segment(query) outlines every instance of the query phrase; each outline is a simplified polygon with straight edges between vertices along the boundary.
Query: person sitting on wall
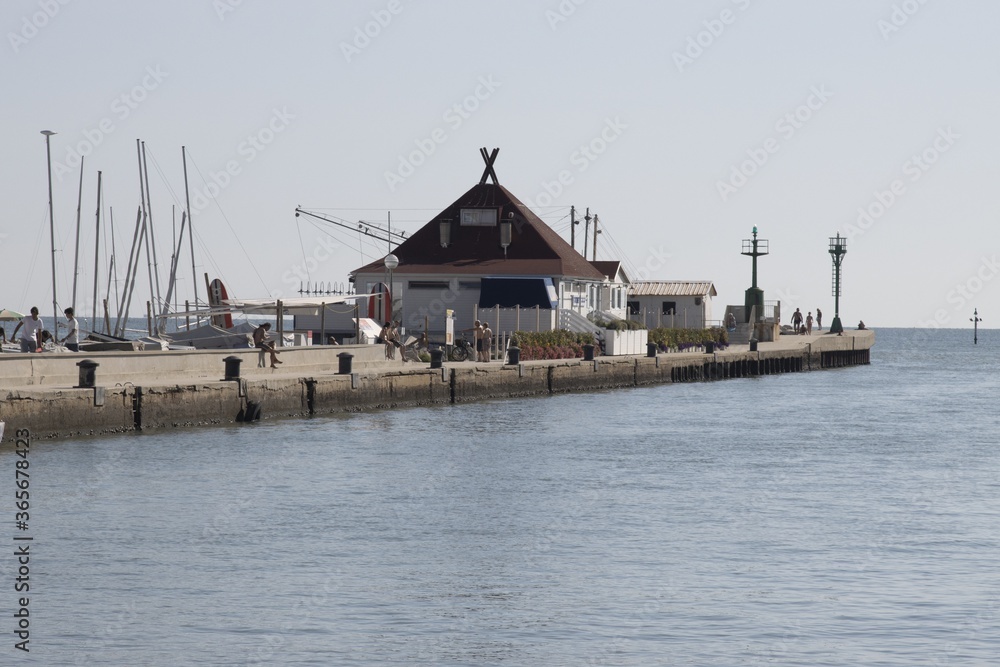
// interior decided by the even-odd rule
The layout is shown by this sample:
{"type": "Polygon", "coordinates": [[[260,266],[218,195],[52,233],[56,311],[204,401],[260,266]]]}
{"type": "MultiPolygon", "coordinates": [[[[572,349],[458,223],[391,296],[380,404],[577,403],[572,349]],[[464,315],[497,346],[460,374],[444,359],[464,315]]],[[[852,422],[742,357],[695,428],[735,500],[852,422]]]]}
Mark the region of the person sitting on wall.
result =
{"type": "Polygon", "coordinates": [[[863,321],[859,321],[858,327],[858,330],[865,330],[866,328],[865,324],[863,321]]]}
{"type": "Polygon", "coordinates": [[[271,327],[270,323],[266,322],[257,327],[253,333],[253,342],[255,348],[270,352],[271,368],[276,368],[277,364],[284,363],[277,359],[277,352],[275,348],[275,341],[267,341],[268,333],[271,327]]]}

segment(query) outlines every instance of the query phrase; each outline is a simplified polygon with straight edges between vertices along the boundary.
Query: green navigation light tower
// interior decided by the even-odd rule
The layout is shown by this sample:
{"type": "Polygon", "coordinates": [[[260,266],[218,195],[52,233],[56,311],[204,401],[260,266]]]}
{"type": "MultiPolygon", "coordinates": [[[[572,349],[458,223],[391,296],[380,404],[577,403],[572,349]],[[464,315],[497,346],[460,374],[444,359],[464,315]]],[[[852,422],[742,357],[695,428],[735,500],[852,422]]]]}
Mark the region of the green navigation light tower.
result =
{"type": "Polygon", "coordinates": [[[839,300],[841,293],[841,267],[843,256],[847,253],[846,246],[847,239],[840,236],[839,231],[836,237],[829,238],[829,249],[833,262],[833,285],[832,294],[835,298],[835,310],[834,317],[829,332],[841,335],[844,331],[839,315],[839,300]]]}
{"type": "Polygon", "coordinates": [[[983,320],[978,315],[978,309],[974,307],[974,317],[969,320],[974,322],[974,344],[978,344],[978,322],[983,320]]]}
{"type": "Polygon", "coordinates": [[[763,318],[764,302],[764,292],[757,286],[757,257],[769,254],[768,241],[757,238],[758,231],[755,225],[752,232],[753,238],[743,240],[741,254],[752,257],[752,286],[745,291],[745,312],[746,322],[751,322],[752,313],[755,313],[753,323],[759,322],[763,318]]]}

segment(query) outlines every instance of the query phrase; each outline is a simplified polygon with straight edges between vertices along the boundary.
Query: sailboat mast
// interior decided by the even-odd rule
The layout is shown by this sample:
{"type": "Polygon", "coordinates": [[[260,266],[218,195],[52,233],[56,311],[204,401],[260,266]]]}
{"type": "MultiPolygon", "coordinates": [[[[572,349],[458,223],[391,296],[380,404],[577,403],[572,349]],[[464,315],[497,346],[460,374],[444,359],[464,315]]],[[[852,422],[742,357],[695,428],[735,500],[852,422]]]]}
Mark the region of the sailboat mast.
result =
{"type": "Polygon", "coordinates": [[[142,236],[144,240],[147,258],[147,270],[149,285],[149,290],[150,300],[155,300],[156,296],[153,284],[153,257],[150,248],[150,240],[147,232],[148,222],[148,209],[145,194],[141,142],[137,138],[137,156],[139,169],[140,183],[140,188],[142,207],[142,236]]]}
{"type": "Polygon", "coordinates": [[[142,154],[143,170],[145,174],[145,178],[146,198],[148,214],[149,236],[152,247],[153,274],[155,278],[156,292],[155,296],[157,301],[161,301],[161,290],[159,278],[158,257],[155,241],[149,181],[145,142],[142,142],[142,154]]]}
{"type": "MultiPolygon", "coordinates": [[[[191,212],[187,170],[186,165],[186,148],[182,146],[182,156],[185,190],[186,208],[188,223],[190,227],[189,234],[192,274],[192,282],[194,293],[194,301],[196,310],[198,306],[198,286],[197,274],[195,266],[195,259],[193,241],[193,222],[191,212]]],[[[200,325],[200,317],[197,319],[200,325]]]]}
{"type": "Polygon", "coordinates": [[[81,155],[80,174],[78,192],[78,202],[76,224],[76,235],[74,261],[73,286],[72,291],[71,305],[75,312],[76,306],[77,284],[79,272],[79,251],[81,222],[82,194],[84,170],[84,156],[81,155]]]}
{"type": "Polygon", "coordinates": [[[98,170],[97,199],[95,235],[94,282],[91,327],[92,332],[97,330],[97,310],[98,292],[99,274],[98,265],[99,261],[100,231],[101,197],[102,179],[102,172],[98,170]]]}

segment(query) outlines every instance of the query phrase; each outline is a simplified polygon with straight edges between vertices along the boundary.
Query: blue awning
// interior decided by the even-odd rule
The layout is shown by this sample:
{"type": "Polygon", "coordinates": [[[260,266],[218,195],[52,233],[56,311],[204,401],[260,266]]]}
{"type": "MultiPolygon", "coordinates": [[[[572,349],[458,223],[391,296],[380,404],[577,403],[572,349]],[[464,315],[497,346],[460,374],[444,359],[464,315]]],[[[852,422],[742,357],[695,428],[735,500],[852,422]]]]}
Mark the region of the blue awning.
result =
{"type": "Polygon", "coordinates": [[[500,277],[486,277],[481,280],[481,288],[479,304],[479,308],[506,307],[512,307],[533,308],[537,306],[541,308],[555,308],[557,299],[556,292],[551,278],[539,277],[520,277],[516,278],[500,277]]]}

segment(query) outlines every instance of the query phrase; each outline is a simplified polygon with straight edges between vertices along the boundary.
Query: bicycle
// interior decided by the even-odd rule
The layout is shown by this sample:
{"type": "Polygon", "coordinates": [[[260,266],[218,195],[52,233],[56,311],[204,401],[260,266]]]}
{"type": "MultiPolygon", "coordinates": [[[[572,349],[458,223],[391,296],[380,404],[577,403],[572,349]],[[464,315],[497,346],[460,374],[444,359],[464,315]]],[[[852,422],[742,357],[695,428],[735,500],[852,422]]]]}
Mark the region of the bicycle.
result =
{"type": "Polygon", "coordinates": [[[455,340],[450,352],[449,357],[451,361],[461,362],[471,358],[474,360],[476,359],[476,352],[474,348],[463,336],[458,336],[455,340]]]}

